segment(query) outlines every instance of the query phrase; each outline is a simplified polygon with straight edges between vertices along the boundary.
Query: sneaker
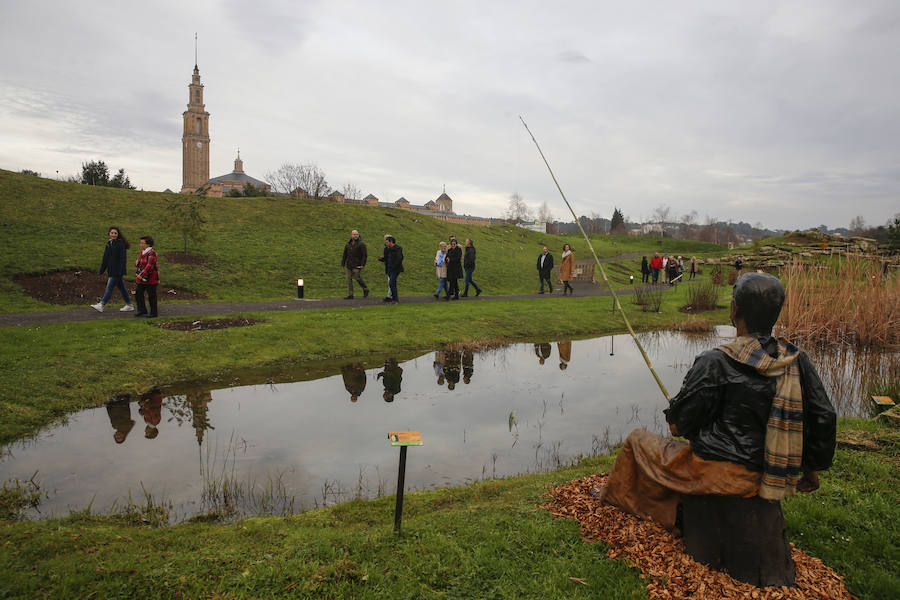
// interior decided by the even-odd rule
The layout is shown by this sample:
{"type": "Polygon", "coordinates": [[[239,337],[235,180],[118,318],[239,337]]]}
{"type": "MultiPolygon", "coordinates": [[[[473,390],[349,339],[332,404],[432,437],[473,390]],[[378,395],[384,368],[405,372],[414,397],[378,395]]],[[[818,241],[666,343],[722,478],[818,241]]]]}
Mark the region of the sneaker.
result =
{"type": "Polygon", "coordinates": [[[363,290],[363,296],[364,298],[368,297],[369,293],[369,291],[367,288],[363,290]]]}
{"type": "Polygon", "coordinates": [[[104,305],[101,303],[97,303],[90,306],[97,311],[102,313],[104,310],[104,305]]]}
{"type": "Polygon", "coordinates": [[[343,298],[346,300],[354,299],[354,297],[353,295],[349,295],[343,298]]]}
{"type": "Polygon", "coordinates": [[[120,312],[128,312],[133,311],[135,310],[134,306],[130,304],[127,304],[118,310],[120,310],[120,312]]]}

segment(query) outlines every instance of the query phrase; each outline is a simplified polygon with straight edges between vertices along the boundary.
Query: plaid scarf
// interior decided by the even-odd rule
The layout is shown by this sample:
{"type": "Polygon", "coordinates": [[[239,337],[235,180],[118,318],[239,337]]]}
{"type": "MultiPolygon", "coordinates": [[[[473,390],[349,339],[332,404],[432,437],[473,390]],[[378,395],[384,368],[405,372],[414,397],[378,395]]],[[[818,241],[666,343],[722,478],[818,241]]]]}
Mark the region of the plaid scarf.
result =
{"type": "Polygon", "coordinates": [[[797,348],[779,340],[777,356],[773,358],[763,348],[759,340],[753,337],[739,337],[733,342],[719,347],[725,354],[740,363],[756,369],[761,375],[777,378],[775,396],[771,406],[767,424],[763,473],[759,496],[768,500],[778,500],[794,495],[801,470],[803,447],[803,409],[797,348]]]}

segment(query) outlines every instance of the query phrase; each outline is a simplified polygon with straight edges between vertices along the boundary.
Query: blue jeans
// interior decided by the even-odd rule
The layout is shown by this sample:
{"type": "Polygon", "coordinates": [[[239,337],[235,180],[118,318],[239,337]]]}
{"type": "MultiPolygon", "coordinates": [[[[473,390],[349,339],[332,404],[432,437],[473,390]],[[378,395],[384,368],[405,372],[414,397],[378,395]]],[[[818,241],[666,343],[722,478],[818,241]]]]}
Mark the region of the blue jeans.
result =
{"type": "Polygon", "coordinates": [[[449,294],[449,289],[447,283],[447,278],[439,278],[439,286],[433,294],[438,297],[443,289],[448,296],[449,294]]]}
{"type": "Polygon", "coordinates": [[[551,277],[550,273],[546,273],[539,272],[540,282],[540,293],[544,293],[544,286],[545,280],[551,295],[553,290],[552,286],[551,277]]]}
{"type": "Polygon", "coordinates": [[[474,266],[469,268],[465,268],[465,286],[464,290],[463,295],[468,295],[469,285],[473,286],[476,291],[480,293],[480,287],[473,281],[472,276],[474,270],[474,266]]]}
{"type": "Polygon", "coordinates": [[[114,288],[118,287],[127,306],[131,304],[131,299],[122,277],[114,277],[110,276],[108,280],[107,286],[104,294],[100,302],[105,305],[109,300],[113,292],[114,288]]]}
{"type": "Polygon", "coordinates": [[[400,273],[388,273],[388,284],[390,296],[395,302],[398,301],[397,282],[397,278],[400,273]]]}

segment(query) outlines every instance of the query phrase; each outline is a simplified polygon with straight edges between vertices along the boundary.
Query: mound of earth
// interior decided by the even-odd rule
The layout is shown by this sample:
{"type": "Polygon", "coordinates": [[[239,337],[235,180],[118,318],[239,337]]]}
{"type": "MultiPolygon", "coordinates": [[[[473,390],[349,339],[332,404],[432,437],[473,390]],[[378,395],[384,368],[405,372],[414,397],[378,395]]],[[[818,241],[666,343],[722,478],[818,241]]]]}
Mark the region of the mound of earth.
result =
{"type": "Polygon", "coordinates": [[[168,252],[163,254],[163,258],[168,262],[173,264],[202,265],[207,263],[210,261],[207,257],[181,252],[168,252]]]}
{"type": "MultiPolygon", "coordinates": [[[[105,291],[108,279],[108,275],[84,270],[71,270],[35,275],[22,275],[14,277],[14,281],[23,287],[26,294],[37,300],[51,304],[64,305],[90,304],[99,301],[105,291]]],[[[180,288],[160,284],[156,293],[163,299],[205,299],[206,295],[180,288]]],[[[122,299],[119,291],[115,289],[110,303],[119,303],[122,299]]],[[[135,290],[135,283],[126,279],[125,284],[132,296],[135,290]]]]}
{"type": "Polygon", "coordinates": [[[251,326],[264,321],[258,319],[238,318],[224,318],[220,319],[214,319],[190,321],[184,321],[160,323],[158,327],[162,329],[182,331],[193,331],[217,329],[221,329],[233,327],[251,326]]]}

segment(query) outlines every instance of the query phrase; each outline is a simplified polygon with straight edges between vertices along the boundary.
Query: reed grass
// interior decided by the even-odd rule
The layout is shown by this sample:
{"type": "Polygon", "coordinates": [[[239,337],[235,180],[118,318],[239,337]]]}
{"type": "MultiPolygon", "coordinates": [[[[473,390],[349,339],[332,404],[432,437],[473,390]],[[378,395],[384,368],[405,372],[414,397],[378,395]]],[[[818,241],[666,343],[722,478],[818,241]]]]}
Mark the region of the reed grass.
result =
{"type": "Polygon", "coordinates": [[[850,343],[859,348],[900,348],[900,291],[896,277],[883,277],[877,260],[857,257],[840,257],[832,262],[810,266],[794,261],[782,270],[781,278],[786,290],[786,301],[776,328],[778,334],[799,343],[850,343]]]}
{"type": "Polygon", "coordinates": [[[635,288],[632,298],[632,303],[640,306],[642,312],[659,312],[662,303],[663,295],[663,291],[661,287],[648,285],[635,288]]]}
{"type": "Polygon", "coordinates": [[[688,301],[686,308],[689,308],[692,312],[701,311],[707,311],[716,309],[719,298],[719,287],[712,281],[707,281],[689,287],[687,291],[688,301]]]}

